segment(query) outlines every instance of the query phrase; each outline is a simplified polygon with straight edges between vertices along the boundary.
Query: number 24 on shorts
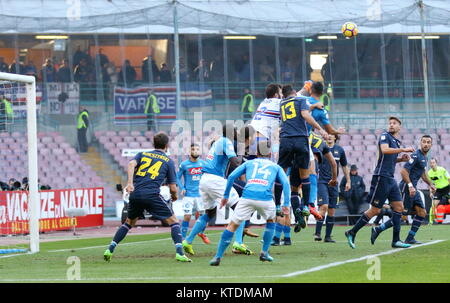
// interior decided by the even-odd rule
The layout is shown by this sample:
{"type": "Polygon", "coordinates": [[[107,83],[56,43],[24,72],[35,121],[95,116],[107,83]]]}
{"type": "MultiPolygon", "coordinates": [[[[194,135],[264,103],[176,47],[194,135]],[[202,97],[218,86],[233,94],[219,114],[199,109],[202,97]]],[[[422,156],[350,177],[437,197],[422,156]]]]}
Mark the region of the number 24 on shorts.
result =
{"type": "Polygon", "coordinates": [[[145,157],[143,157],[140,161],[145,163],[141,164],[136,174],[136,175],[144,177],[147,173],[150,174],[150,179],[155,179],[158,175],[159,177],[159,171],[161,167],[163,162],[159,161],[154,164],[150,166],[152,162],[153,159],[145,157]],[[150,167],[146,171],[144,170],[148,167],[150,167]]]}

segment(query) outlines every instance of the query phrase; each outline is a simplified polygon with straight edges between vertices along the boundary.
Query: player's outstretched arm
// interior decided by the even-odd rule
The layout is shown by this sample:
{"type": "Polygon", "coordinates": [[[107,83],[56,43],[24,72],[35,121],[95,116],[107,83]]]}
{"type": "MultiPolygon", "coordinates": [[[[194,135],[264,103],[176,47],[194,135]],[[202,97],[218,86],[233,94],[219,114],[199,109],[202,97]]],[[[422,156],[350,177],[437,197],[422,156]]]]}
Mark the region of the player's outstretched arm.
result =
{"type": "Polygon", "coordinates": [[[328,124],[324,125],[324,128],[327,133],[334,135],[338,135],[345,134],[346,130],[344,129],[346,128],[340,127],[337,129],[335,129],[331,124],[328,124]]]}
{"type": "Polygon", "coordinates": [[[436,190],[436,188],[431,180],[425,171],[424,171],[421,177],[424,182],[429,186],[430,190],[430,192],[433,192],[433,194],[436,190]]]}
{"type": "Polygon", "coordinates": [[[381,144],[380,147],[382,153],[385,154],[398,154],[404,152],[414,152],[414,148],[410,147],[406,148],[390,148],[388,144],[381,144]]]}
{"type": "MultiPolygon", "coordinates": [[[[290,184],[287,176],[284,170],[280,167],[278,167],[277,177],[276,179],[282,186],[284,200],[282,206],[286,208],[291,206],[290,205],[290,199],[291,193],[290,184]]],[[[287,211],[286,215],[290,213],[288,212],[287,211]]]]}
{"type": "Polygon", "coordinates": [[[308,110],[302,110],[301,113],[302,116],[306,121],[309,124],[315,129],[319,130],[318,131],[324,139],[328,139],[328,135],[326,131],[322,129],[322,128],[311,115],[308,110]]]}

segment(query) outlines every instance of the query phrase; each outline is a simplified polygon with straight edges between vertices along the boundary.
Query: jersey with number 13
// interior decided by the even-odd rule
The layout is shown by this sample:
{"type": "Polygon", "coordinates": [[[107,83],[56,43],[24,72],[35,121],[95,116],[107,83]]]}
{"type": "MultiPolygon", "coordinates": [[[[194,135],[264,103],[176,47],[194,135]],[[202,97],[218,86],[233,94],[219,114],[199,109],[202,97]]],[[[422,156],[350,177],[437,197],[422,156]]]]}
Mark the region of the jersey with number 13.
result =
{"type": "Polygon", "coordinates": [[[137,164],[134,175],[134,190],[131,194],[136,198],[145,198],[149,195],[159,194],[161,185],[164,183],[171,184],[176,184],[176,175],[175,166],[173,162],[164,152],[157,150],[146,152],[141,152],[136,155],[133,160],[135,160],[137,164]]]}
{"type": "Polygon", "coordinates": [[[281,116],[281,125],[280,138],[295,137],[308,137],[308,132],[307,125],[306,121],[301,114],[301,111],[308,110],[309,112],[310,104],[306,97],[291,97],[282,100],[280,104],[281,116]]]}

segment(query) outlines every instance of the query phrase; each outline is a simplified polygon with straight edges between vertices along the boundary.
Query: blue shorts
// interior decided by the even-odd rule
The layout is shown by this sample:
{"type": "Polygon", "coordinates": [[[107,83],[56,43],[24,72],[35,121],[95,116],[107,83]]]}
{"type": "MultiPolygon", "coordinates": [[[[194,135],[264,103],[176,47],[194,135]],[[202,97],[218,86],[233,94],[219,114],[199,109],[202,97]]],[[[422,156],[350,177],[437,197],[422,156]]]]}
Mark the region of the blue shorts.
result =
{"type": "Polygon", "coordinates": [[[329,208],[333,209],[336,208],[339,194],[338,186],[329,186],[328,184],[324,183],[318,183],[318,206],[324,205],[328,205],[328,209],[329,208]]]}
{"type": "Polygon", "coordinates": [[[142,215],[144,210],[146,210],[155,218],[161,220],[171,217],[174,213],[170,205],[161,195],[156,194],[154,195],[150,195],[144,199],[138,198],[134,198],[131,194],[128,206],[128,218],[132,220],[137,218],[142,215]]]}
{"type": "Polygon", "coordinates": [[[303,169],[308,169],[310,160],[310,151],[309,142],[307,137],[289,137],[285,138],[280,138],[280,147],[278,165],[285,169],[289,167],[295,167],[303,169]]]}
{"type": "Polygon", "coordinates": [[[411,197],[409,192],[409,188],[407,184],[401,181],[400,185],[400,189],[404,206],[405,211],[414,211],[414,206],[417,206],[425,210],[425,206],[420,195],[418,191],[416,189],[416,193],[414,197],[411,197]]]}
{"type": "Polygon", "coordinates": [[[392,178],[381,176],[373,176],[371,183],[370,191],[367,197],[367,202],[373,206],[381,209],[385,203],[387,199],[389,202],[402,201],[402,199],[398,185],[394,178],[392,178]]]}

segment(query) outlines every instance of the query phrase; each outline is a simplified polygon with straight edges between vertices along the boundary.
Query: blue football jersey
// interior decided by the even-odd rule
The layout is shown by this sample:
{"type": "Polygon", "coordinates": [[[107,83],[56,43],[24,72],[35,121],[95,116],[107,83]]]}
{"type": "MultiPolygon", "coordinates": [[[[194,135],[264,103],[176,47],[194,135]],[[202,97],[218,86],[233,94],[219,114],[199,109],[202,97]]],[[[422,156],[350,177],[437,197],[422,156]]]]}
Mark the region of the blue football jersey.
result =
{"type": "MultiPolygon", "coordinates": [[[[409,176],[412,184],[416,187],[418,182],[421,178],[423,173],[425,172],[427,164],[427,160],[426,155],[424,155],[420,149],[417,150],[411,154],[411,158],[406,164],[405,162],[404,168],[409,171],[409,176]]],[[[403,179],[400,183],[401,188],[404,183],[403,179]]]]}
{"type": "Polygon", "coordinates": [[[204,161],[201,159],[199,159],[195,162],[193,162],[189,159],[184,161],[179,165],[179,169],[177,173],[177,181],[178,185],[181,190],[186,190],[185,197],[200,197],[199,188],[200,178],[201,178],[204,161]],[[184,183],[183,185],[182,178],[184,178],[184,183]]]}
{"type": "Polygon", "coordinates": [[[161,185],[166,181],[167,184],[176,184],[176,177],[175,166],[173,162],[164,152],[157,150],[146,152],[141,152],[136,155],[133,160],[137,161],[137,164],[134,175],[134,191],[130,194],[130,198],[134,197],[137,198],[145,198],[149,195],[159,194],[161,185]]]}
{"type": "MultiPolygon", "coordinates": [[[[324,109],[320,109],[316,108],[311,112],[312,117],[322,126],[330,124],[328,111],[324,109]]],[[[319,101],[312,97],[311,98],[310,96],[309,101],[311,105],[318,103],[319,101]]],[[[311,132],[312,128],[313,127],[309,124],[307,124],[308,130],[308,132],[311,132]]]]}
{"type": "Polygon", "coordinates": [[[307,137],[309,133],[308,132],[307,125],[306,121],[300,113],[305,110],[309,111],[310,105],[308,100],[304,97],[292,97],[284,99],[280,102],[281,117],[282,119],[280,133],[280,138],[295,137],[307,137]]]}
{"type": "Polygon", "coordinates": [[[216,175],[221,177],[225,177],[225,171],[229,163],[229,159],[237,156],[232,142],[227,137],[222,137],[214,142],[209,151],[204,164],[203,169],[203,173],[207,173],[216,175]]]}
{"type": "Polygon", "coordinates": [[[389,133],[390,132],[384,131],[380,136],[378,143],[378,158],[376,167],[374,171],[374,176],[382,176],[390,178],[394,178],[395,166],[397,162],[396,161],[398,154],[383,154],[381,151],[381,144],[387,144],[391,148],[400,148],[401,142],[389,133]]]}
{"type": "Polygon", "coordinates": [[[247,181],[243,191],[242,197],[248,199],[263,201],[272,201],[273,199],[272,189],[276,180],[283,185],[284,201],[283,206],[290,206],[290,186],[285,172],[280,166],[267,159],[258,158],[247,161],[234,170],[232,174],[228,177],[227,184],[224,194],[224,198],[228,198],[230,194],[231,188],[235,179],[239,177],[245,173],[247,181]]]}

